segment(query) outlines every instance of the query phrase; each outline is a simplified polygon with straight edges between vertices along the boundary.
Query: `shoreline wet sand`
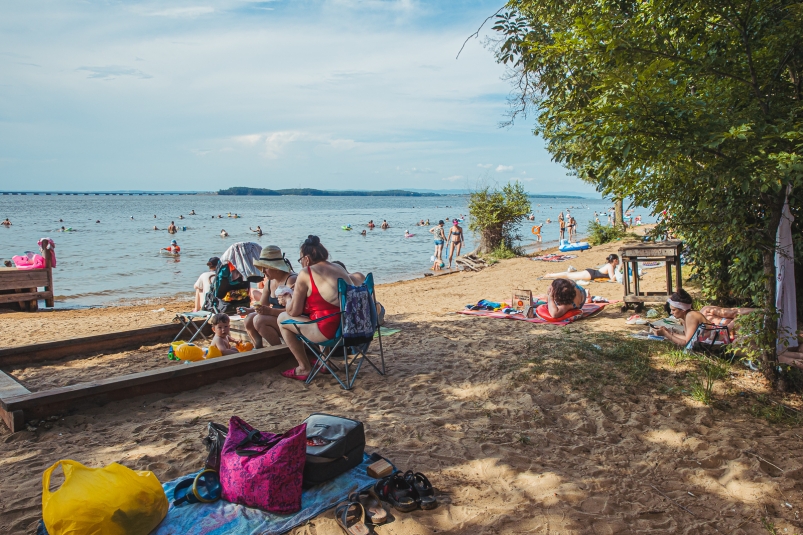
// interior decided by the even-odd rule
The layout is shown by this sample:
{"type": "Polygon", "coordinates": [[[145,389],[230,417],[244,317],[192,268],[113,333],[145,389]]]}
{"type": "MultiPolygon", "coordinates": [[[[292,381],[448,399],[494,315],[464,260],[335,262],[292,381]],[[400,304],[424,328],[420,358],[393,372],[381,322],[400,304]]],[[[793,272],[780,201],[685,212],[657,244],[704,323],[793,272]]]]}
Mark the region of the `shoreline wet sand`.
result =
{"type": "MultiPolygon", "coordinates": [[[[481,271],[378,285],[377,294],[387,310],[388,326],[402,331],[383,339],[388,370],[386,378],[364,368],[352,392],[342,391],[332,378],[318,378],[308,387],[278,375],[293,363],[179,394],[153,395],[75,409],[15,435],[0,426],[0,533],[33,533],[41,513],[41,471],[60,459],[72,459],[96,467],[116,461],[135,469],[153,470],[162,482],[199,469],[207,455],[201,442],[208,420],[224,423],[234,414],[262,429],[277,432],[293,427],[313,412],[339,414],[365,422],[369,450],[382,452],[401,468],[424,472],[438,489],[438,509],[394,514],[394,522],[375,528],[378,534],[464,533],[768,533],[762,522],[773,524],[778,533],[799,531],[803,483],[803,440],[793,413],[774,410],[770,398],[800,410],[800,398],[772,393],[760,375],[735,364],[714,387],[714,403],[705,406],[688,395],[699,370],[698,363],[667,351],[664,345],[634,340],[628,335],[645,327],[627,326],[617,304],[608,306],[601,315],[563,327],[458,315],[453,312],[481,299],[509,299],[513,289],[526,288],[543,294],[550,281],[536,280],[547,272],[598,266],[622,244],[617,241],[579,254],[577,259],[555,264],[520,258],[502,261],[481,271]]],[[[1,313],[0,346],[6,347],[166,323],[189,302],[164,300],[143,305],[38,313],[1,313]]],[[[291,533],[317,535],[341,533],[331,510],[291,533]]],[[[587,286],[591,294],[621,300],[621,285],[595,282],[587,286]]],[[[661,285],[662,269],[647,270],[642,286],[661,285]]]]}

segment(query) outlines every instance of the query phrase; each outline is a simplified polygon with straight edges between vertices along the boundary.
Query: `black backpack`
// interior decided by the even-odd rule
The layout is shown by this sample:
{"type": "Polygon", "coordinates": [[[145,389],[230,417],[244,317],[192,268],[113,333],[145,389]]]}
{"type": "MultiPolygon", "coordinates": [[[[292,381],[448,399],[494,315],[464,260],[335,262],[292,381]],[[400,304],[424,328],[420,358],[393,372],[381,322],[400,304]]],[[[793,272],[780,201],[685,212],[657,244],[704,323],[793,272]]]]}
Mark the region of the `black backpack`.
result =
{"type": "Polygon", "coordinates": [[[305,420],[307,437],[306,460],[303,477],[303,487],[307,488],[332,479],[362,463],[365,446],[364,425],[358,421],[342,417],[319,413],[314,413],[305,420]]]}

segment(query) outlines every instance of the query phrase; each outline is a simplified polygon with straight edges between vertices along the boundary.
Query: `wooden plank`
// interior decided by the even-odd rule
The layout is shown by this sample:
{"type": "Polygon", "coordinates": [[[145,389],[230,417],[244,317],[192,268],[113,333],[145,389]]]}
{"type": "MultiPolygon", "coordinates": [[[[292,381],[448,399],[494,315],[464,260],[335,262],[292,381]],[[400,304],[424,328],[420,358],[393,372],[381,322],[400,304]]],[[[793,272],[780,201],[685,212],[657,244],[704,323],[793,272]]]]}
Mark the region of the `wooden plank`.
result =
{"type": "Polygon", "coordinates": [[[32,292],[28,292],[18,293],[0,294],[0,304],[35,300],[53,298],[52,292],[45,291],[41,292],[32,292]]]}
{"type": "MultiPolygon", "coordinates": [[[[277,366],[292,356],[289,347],[282,345],[218,358],[105,379],[0,399],[0,416],[7,422],[14,419],[16,412],[23,411],[23,420],[58,414],[88,402],[103,403],[156,393],[172,393],[195,389],[223,379],[248,374],[277,366]]],[[[17,426],[23,425],[17,422],[11,423],[17,426]]]]}
{"type": "Polygon", "coordinates": [[[435,277],[454,274],[456,273],[460,273],[460,270],[454,269],[443,269],[439,271],[425,272],[424,275],[426,277],[435,277]]]}
{"type": "MultiPolygon", "coordinates": [[[[172,341],[181,328],[180,324],[165,324],[149,327],[86,337],[79,337],[30,345],[13,347],[0,349],[0,367],[18,364],[25,364],[49,360],[55,360],[69,356],[93,353],[172,341]]],[[[199,326],[201,321],[196,322],[199,326]]]]}
{"type": "Polygon", "coordinates": [[[0,371],[0,398],[10,397],[20,395],[28,394],[31,392],[20,384],[10,376],[0,371]]]}
{"type": "Polygon", "coordinates": [[[46,280],[47,276],[47,269],[22,270],[13,268],[6,268],[0,272],[0,280],[6,280],[27,283],[34,281],[46,280]]]}

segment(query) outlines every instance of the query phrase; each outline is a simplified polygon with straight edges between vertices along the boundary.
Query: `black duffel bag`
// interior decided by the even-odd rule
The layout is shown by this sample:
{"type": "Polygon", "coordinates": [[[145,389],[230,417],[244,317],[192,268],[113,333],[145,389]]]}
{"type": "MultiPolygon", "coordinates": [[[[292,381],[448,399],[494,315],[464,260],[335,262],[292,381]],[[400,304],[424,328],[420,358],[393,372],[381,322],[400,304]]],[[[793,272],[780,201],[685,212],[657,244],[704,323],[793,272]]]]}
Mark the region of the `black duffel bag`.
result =
{"type": "Polygon", "coordinates": [[[365,444],[364,425],[358,421],[342,417],[319,413],[314,413],[305,420],[307,437],[306,460],[303,477],[303,486],[307,488],[330,480],[362,463],[365,444]]]}

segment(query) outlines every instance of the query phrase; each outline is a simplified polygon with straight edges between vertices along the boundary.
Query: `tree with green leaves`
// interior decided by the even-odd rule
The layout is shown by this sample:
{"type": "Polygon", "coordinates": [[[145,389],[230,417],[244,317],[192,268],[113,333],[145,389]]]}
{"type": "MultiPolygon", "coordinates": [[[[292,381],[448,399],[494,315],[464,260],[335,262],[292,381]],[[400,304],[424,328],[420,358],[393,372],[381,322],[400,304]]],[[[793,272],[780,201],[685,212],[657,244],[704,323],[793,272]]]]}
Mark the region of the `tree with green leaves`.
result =
{"type": "MultiPolygon", "coordinates": [[[[774,329],[774,241],[788,184],[793,187],[789,205],[799,217],[803,168],[803,0],[581,0],[569,3],[557,0],[512,0],[493,28],[501,35],[496,51],[498,61],[509,66],[515,94],[512,116],[535,114],[535,133],[542,135],[552,156],[582,179],[594,182],[603,194],[631,196],[635,203],[669,215],[665,222],[686,241],[706,295],[721,303],[750,301],[767,311],[766,329],[774,329]]],[[[767,351],[765,371],[773,368],[774,352],[767,351]]]]}
{"type": "Polygon", "coordinates": [[[522,238],[516,234],[516,230],[531,209],[530,201],[520,182],[516,181],[505,185],[501,189],[497,187],[485,186],[471,193],[468,206],[471,219],[469,226],[470,230],[479,234],[480,240],[477,252],[482,253],[493,253],[502,249],[509,251],[514,251],[516,247],[516,242],[522,238]]]}

